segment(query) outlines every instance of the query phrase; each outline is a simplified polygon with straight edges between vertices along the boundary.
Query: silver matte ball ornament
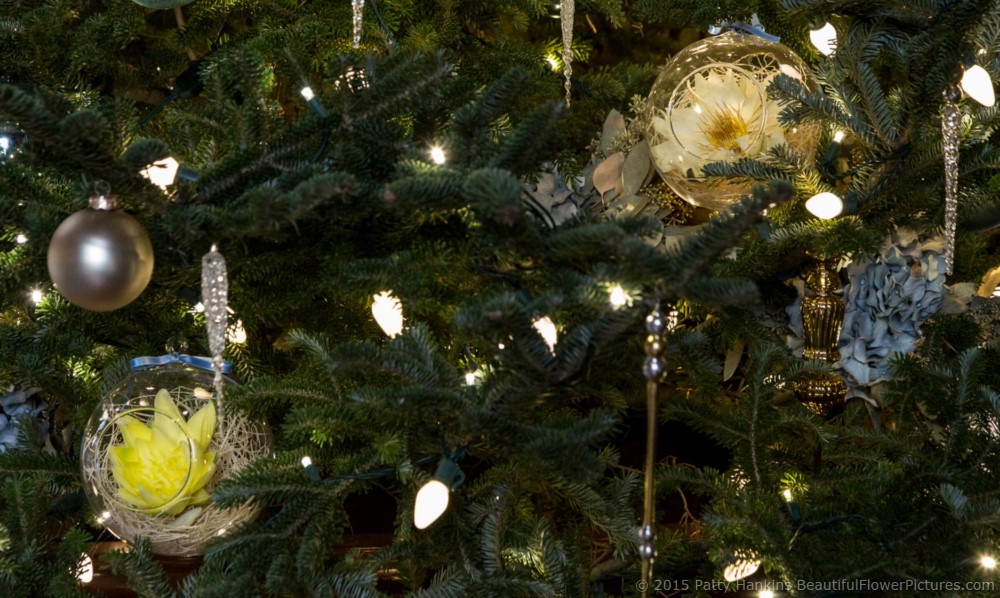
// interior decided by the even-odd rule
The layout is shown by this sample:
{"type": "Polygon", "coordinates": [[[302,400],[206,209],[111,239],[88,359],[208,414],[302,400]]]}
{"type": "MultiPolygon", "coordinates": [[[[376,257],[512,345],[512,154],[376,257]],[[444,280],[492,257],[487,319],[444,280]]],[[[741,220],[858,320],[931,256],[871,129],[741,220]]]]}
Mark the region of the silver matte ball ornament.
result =
{"type": "Polygon", "coordinates": [[[154,261],[153,249],[147,233],[135,218],[115,208],[114,198],[104,195],[91,198],[90,208],[71,214],[56,230],[49,245],[47,262],[50,276],[59,293],[71,303],[88,310],[100,312],[118,309],[130,303],[140,295],[151,279],[154,261]]]}

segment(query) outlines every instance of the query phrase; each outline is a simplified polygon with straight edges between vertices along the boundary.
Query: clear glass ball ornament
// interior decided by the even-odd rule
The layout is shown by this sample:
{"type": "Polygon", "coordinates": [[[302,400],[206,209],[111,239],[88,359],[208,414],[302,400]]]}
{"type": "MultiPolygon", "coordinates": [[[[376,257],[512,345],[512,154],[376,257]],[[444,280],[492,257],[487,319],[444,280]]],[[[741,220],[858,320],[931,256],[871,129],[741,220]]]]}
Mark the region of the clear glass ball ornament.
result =
{"type": "MultiPolygon", "coordinates": [[[[98,521],[119,538],[131,543],[137,537],[149,538],[157,555],[193,556],[204,543],[257,514],[258,508],[248,504],[225,510],[212,504],[211,493],[218,481],[231,476],[254,459],[272,455],[271,440],[265,427],[240,415],[224,414],[212,391],[213,373],[182,363],[169,363],[135,371],[103,398],[90,417],[82,440],[81,459],[84,491],[98,521]]],[[[225,378],[226,385],[236,385],[231,379],[225,378]]]]}
{"type": "Polygon", "coordinates": [[[715,210],[724,210],[752,190],[752,182],[708,179],[703,170],[706,164],[718,162],[734,163],[744,158],[761,159],[772,148],[785,145],[805,161],[812,160],[820,135],[819,126],[807,124],[786,128],[777,121],[781,106],[767,95],[767,87],[777,75],[784,74],[803,83],[807,89],[816,90],[818,86],[806,64],[789,47],[749,34],[729,32],[694,43],[682,50],[663,68],[650,91],[645,117],[647,138],[655,167],[672,190],[691,204],[715,210]]]}

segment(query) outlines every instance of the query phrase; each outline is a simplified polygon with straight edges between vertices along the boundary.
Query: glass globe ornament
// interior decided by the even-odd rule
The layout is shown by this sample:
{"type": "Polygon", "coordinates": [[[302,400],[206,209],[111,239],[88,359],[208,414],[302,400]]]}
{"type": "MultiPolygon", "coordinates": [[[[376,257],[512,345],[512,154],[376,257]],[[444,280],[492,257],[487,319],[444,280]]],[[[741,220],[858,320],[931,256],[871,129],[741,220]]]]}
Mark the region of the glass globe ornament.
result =
{"type": "MultiPolygon", "coordinates": [[[[247,504],[224,510],[211,502],[211,491],[220,480],[231,476],[254,459],[271,455],[271,438],[263,426],[237,414],[225,414],[212,390],[213,372],[181,361],[209,364],[209,359],[175,355],[156,359],[167,363],[134,371],[99,402],[87,423],[82,443],[81,458],[84,491],[99,523],[127,543],[143,536],[151,540],[154,553],[177,556],[194,555],[205,542],[256,516],[259,508],[247,504]]],[[[225,384],[236,384],[225,377],[225,384]]]]}
{"type": "Polygon", "coordinates": [[[786,46],[749,34],[729,32],[694,43],[682,50],[662,69],[650,92],[645,117],[647,138],[655,167],[670,188],[690,204],[714,210],[723,210],[751,191],[752,183],[708,179],[704,171],[706,164],[718,162],[734,163],[742,159],[761,159],[772,148],[785,145],[806,161],[811,160],[820,136],[820,128],[812,123],[785,129],[778,121],[780,110],[778,102],[768,97],[767,87],[778,74],[784,74],[801,82],[807,89],[816,90],[818,86],[805,63],[786,46]]]}

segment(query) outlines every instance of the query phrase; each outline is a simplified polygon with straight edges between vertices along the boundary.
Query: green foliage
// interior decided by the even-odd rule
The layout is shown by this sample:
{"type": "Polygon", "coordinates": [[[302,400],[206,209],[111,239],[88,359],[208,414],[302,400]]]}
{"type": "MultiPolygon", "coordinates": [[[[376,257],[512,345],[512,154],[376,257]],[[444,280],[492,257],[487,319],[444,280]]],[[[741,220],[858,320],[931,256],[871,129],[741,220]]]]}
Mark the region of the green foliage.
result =
{"type": "MultiPolygon", "coordinates": [[[[262,459],[213,487],[216,505],[256,504],[262,515],[206,545],[204,566],[173,588],[144,540],[105,559],[140,596],[377,596],[387,570],[411,596],[590,596],[597,584],[635,576],[639,483],[635,419],[644,415],[643,318],[655,304],[676,306],[680,314],[667,346],[661,419],[703,435],[704,446],[724,452],[724,463],[701,467],[667,456],[657,470],[660,522],[699,520],[697,540],[683,527],[660,531],[658,575],[712,578],[741,550],[755,550],[771,579],[794,580],[976,578],[965,560],[997,542],[996,427],[1000,406],[994,324],[956,313],[928,323],[916,354],[899,357],[879,405],[852,404],[831,422],[818,418],[791,398],[796,383],[831,366],[795,358],[781,341],[794,292],[786,286],[810,254],[870,256],[899,225],[928,232],[943,221],[940,101],[968,53],[996,75],[1000,8],[986,0],[863,3],[855,0],[578,1],[571,106],[563,104],[563,79],[545,59],[561,52],[561,26],[550,1],[366,2],[361,48],[351,48],[351,9],[345,2],[195,1],[180,11],[147,11],[133,2],[0,1],[0,48],[5,53],[0,118],[27,133],[24,145],[0,166],[0,383],[38,386],[52,409],[51,449],[0,453],[0,586],[5,596],[80,595],[74,572],[92,540],[75,459],[79,433],[98,399],[127,374],[128,358],[172,348],[204,355],[204,316],[198,313],[201,254],[217,243],[228,259],[231,306],[249,338],[226,349],[245,386],[227,389],[227,409],[267,420],[275,440],[275,459],[262,459]],[[738,182],[757,185],[745,198],[666,251],[647,242],[662,235],[664,224],[649,217],[608,218],[590,203],[559,225],[526,197],[525,183],[555,169],[569,182],[592,161],[588,147],[611,108],[627,113],[634,96],[646,94],[664,55],[718,21],[748,21],[753,13],[815,67],[815,83],[780,74],[769,86],[783,125],[815,131],[815,149],[802,156],[783,145],[753,159],[706,166],[709,183],[738,182]],[[72,307],[50,288],[36,306],[26,292],[46,285],[46,242],[64,217],[82,208],[100,179],[149,230],[157,254],[154,280],[135,304],[100,315],[72,307]],[[443,449],[468,475],[443,516],[425,531],[411,526],[414,498],[443,449]],[[334,549],[360,525],[352,509],[372,491],[388,496],[393,542],[372,555],[334,549]],[[387,339],[371,319],[371,295],[389,290],[402,301],[406,330],[387,339]],[[145,166],[170,154],[200,175],[161,191],[140,177],[145,166]],[[822,190],[843,196],[847,214],[831,222],[812,218],[803,203],[822,190]],[[805,43],[808,29],[826,19],[837,25],[836,55],[823,59],[805,43]],[[555,323],[559,340],[551,346],[535,327],[543,316],[555,323]],[[325,479],[311,481],[300,464],[309,455],[325,479]],[[308,106],[298,92],[309,84],[323,110],[308,106]],[[610,305],[609,291],[620,285],[630,301],[610,305]],[[429,159],[434,145],[447,155],[443,165],[429,159]]],[[[999,110],[961,101],[961,220],[953,281],[976,281],[996,263],[999,110]]]]}

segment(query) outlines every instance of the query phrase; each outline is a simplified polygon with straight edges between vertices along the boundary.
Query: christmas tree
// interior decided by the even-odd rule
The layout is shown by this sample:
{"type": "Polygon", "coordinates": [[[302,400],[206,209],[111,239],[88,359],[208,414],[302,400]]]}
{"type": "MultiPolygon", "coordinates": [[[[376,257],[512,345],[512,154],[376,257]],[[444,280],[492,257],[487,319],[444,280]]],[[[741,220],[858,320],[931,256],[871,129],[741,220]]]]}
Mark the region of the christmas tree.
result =
{"type": "Polygon", "coordinates": [[[91,595],[97,577],[118,577],[140,596],[480,596],[715,595],[740,589],[766,595],[951,595],[993,591],[1000,544],[1000,371],[999,132],[991,76],[1000,73],[1000,4],[985,0],[855,2],[844,0],[465,2],[226,0],[11,0],[0,2],[0,408],[0,586],[7,597],[91,595]],[[163,554],[197,554],[181,575],[163,554]],[[220,378],[224,356],[239,384],[220,378]]]}

